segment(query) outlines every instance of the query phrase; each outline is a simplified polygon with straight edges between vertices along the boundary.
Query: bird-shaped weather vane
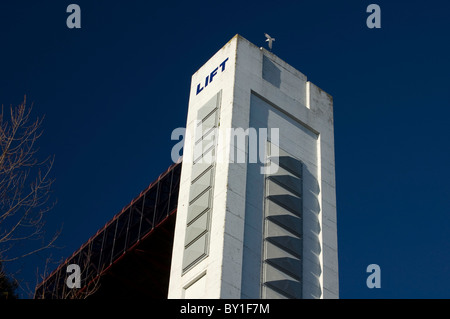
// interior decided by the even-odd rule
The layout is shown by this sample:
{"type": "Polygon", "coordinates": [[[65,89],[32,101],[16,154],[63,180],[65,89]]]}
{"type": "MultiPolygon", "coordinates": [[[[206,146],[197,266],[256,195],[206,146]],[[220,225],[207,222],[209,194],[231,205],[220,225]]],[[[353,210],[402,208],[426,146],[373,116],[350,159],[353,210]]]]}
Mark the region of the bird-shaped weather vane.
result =
{"type": "Polygon", "coordinates": [[[266,41],[264,42],[268,42],[269,49],[272,50],[272,44],[274,40],[275,42],[275,38],[273,38],[269,35],[266,33],[264,33],[266,38],[266,41]]]}

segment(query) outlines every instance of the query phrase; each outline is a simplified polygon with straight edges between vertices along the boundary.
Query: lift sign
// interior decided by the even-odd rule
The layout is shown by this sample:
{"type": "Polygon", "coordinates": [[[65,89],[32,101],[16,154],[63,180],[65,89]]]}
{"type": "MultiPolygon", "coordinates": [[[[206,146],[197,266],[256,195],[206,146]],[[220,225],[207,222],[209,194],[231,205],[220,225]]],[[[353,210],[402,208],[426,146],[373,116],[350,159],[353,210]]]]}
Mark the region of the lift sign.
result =
{"type": "Polygon", "coordinates": [[[224,72],[226,63],[228,60],[228,58],[226,58],[220,65],[213,70],[210,74],[206,76],[204,83],[204,85],[203,87],[201,82],[197,85],[196,94],[197,95],[213,81],[214,76],[216,76],[219,69],[220,68],[221,68],[221,72],[224,72]]]}

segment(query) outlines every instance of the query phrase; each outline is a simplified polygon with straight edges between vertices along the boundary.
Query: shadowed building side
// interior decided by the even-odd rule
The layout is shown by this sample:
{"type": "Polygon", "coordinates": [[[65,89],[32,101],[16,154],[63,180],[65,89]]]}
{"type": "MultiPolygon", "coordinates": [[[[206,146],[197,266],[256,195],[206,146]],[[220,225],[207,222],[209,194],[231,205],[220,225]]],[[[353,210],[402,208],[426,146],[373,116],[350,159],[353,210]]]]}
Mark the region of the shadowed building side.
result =
{"type": "Polygon", "coordinates": [[[167,298],[176,211],[180,179],[181,161],[173,165],[145,190],[92,237],[79,249],[38,285],[35,290],[35,299],[52,299],[114,297],[127,298],[141,297],[160,298],[167,298]],[[71,289],[65,284],[68,277],[67,268],[69,264],[76,264],[80,266],[81,278],[81,287],[71,289]]]}

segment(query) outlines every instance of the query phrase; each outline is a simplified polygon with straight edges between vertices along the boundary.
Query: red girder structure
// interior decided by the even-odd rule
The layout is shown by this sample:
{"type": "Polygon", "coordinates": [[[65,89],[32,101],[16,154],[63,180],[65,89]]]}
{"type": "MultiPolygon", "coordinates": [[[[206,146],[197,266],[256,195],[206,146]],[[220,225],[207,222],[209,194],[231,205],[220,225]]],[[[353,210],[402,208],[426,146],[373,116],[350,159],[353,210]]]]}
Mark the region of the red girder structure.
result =
{"type": "Polygon", "coordinates": [[[153,298],[166,298],[168,289],[176,210],[177,205],[181,170],[181,160],[171,166],[143,191],[128,205],[59,266],[36,287],[34,299],[98,298],[107,297],[126,298],[148,297],[153,298]],[[76,264],[80,266],[81,272],[81,288],[70,288],[65,284],[68,276],[67,269],[68,264],[76,264]]]}

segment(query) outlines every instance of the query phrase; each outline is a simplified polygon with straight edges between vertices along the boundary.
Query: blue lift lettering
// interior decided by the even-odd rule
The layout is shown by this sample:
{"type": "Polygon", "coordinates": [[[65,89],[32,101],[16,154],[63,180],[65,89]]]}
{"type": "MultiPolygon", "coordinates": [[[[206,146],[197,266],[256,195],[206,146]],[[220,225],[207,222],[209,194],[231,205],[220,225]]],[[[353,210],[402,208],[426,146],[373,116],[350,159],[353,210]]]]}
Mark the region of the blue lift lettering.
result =
{"type": "Polygon", "coordinates": [[[225,60],[208,75],[206,77],[204,82],[204,86],[203,87],[201,82],[197,86],[196,95],[197,95],[213,81],[213,79],[218,73],[219,68],[221,69],[221,73],[225,71],[226,63],[228,60],[228,58],[225,59],[225,60]]]}

